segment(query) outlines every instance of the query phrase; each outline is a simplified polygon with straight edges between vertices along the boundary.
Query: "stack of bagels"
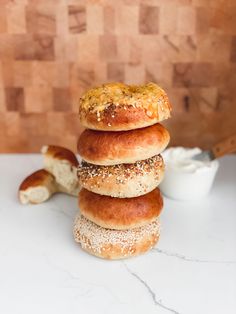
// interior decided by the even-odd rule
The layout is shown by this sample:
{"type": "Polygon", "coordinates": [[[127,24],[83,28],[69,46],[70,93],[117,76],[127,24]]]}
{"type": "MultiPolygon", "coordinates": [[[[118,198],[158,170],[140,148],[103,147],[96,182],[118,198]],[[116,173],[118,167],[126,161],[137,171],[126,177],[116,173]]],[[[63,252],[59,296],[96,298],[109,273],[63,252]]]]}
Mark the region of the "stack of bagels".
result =
{"type": "Polygon", "coordinates": [[[159,216],[163,206],[163,200],[160,192],[157,187],[163,178],[164,172],[164,163],[160,153],[165,149],[169,142],[169,133],[159,122],[170,117],[171,106],[165,92],[158,85],[151,83],[140,86],[131,86],[120,83],[109,83],[87,91],[80,100],[79,109],[80,122],[86,129],[80,136],[78,142],[78,151],[83,160],[78,169],[78,178],[82,188],[79,194],[79,204],[80,212],[76,218],[74,226],[74,235],[76,242],[80,243],[83,249],[96,256],[111,259],[119,259],[134,256],[146,252],[155,245],[159,238],[160,232],[159,216]]]}

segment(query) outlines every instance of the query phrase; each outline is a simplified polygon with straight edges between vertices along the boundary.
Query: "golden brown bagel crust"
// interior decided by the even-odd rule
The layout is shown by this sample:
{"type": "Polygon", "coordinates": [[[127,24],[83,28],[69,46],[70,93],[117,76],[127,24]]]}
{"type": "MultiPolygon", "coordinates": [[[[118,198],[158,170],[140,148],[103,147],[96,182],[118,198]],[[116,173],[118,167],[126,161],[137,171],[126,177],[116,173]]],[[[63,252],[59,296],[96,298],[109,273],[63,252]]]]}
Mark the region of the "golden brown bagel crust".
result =
{"type": "Polygon", "coordinates": [[[54,176],[50,174],[47,170],[41,169],[37,171],[36,171],[24,179],[19,188],[19,191],[24,191],[28,189],[29,188],[45,185],[47,185],[48,182],[53,182],[54,180],[54,176]]]}
{"type": "Polygon", "coordinates": [[[59,186],[60,184],[59,190],[66,193],[76,196],[78,196],[79,188],[80,190],[77,174],[77,168],[79,165],[75,154],[71,151],[63,147],[57,146],[49,145],[47,146],[43,146],[41,150],[44,158],[43,162],[44,164],[44,168],[48,171],[54,176],[56,181],[59,186]]]}
{"type": "Polygon", "coordinates": [[[98,226],[81,215],[78,215],[75,220],[73,232],[75,241],[79,243],[83,249],[89,253],[98,257],[109,259],[121,259],[139,255],[144,253],[151,249],[155,245],[159,238],[160,230],[160,226],[158,218],[152,222],[144,226],[128,230],[116,230],[106,229],[98,226]]]}
{"type": "Polygon", "coordinates": [[[163,179],[164,173],[164,162],[160,154],[153,157],[131,164],[122,164],[110,166],[101,166],[87,163],[83,161],[78,168],[78,176],[80,185],[86,189],[95,193],[109,196],[123,198],[136,197],[148,193],[157,187],[163,179]]]}
{"type": "Polygon", "coordinates": [[[80,98],[79,113],[80,122],[83,126],[90,129],[115,131],[128,130],[146,127],[164,120],[170,117],[171,106],[164,90],[154,83],[149,83],[145,85],[136,86],[134,85],[128,85],[121,83],[109,83],[89,90],[80,98]]]}
{"type": "Polygon", "coordinates": [[[169,142],[170,137],[168,131],[160,124],[155,124],[155,125],[140,129],[127,131],[113,132],[101,131],[87,130],[83,131],[78,140],[78,151],[81,156],[86,162],[99,165],[113,165],[125,163],[134,163],[140,160],[144,160],[159,154],[165,149],[169,142]]]}
{"type": "Polygon", "coordinates": [[[54,176],[47,171],[43,169],[41,169],[33,173],[24,179],[19,188],[18,195],[19,199],[22,204],[38,204],[43,202],[50,198],[52,194],[54,194],[58,189],[57,185],[56,184],[54,176]]]}
{"type": "Polygon", "coordinates": [[[80,211],[83,216],[101,227],[111,229],[122,230],[140,227],[155,220],[159,216],[163,206],[163,200],[159,189],[154,190],[148,194],[133,198],[115,198],[94,193],[82,188],[79,194],[79,205],[80,211]]]}
{"type": "Polygon", "coordinates": [[[54,159],[54,160],[58,159],[59,160],[66,160],[71,163],[71,165],[75,166],[76,168],[78,165],[78,161],[74,153],[68,149],[63,147],[51,145],[47,145],[42,147],[42,152],[45,156],[46,157],[50,157],[54,159]]]}

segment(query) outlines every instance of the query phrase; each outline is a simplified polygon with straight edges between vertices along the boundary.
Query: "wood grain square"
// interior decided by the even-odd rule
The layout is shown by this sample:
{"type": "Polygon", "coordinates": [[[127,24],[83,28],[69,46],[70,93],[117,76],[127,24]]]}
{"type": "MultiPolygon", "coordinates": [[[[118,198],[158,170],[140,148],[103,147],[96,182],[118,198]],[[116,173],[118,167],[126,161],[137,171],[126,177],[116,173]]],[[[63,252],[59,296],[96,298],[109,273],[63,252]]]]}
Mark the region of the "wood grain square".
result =
{"type": "Polygon", "coordinates": [[[109,81],[113,81],[122,82],[125,80],[125,74],[124,63],[108,63],[107,68],[107,77],[109,81]]]}
{"type": "MultiPolygon", "coordinates": [[[[197,39],[199,37],[192,35],[184,35],[179,37],[179,43],[181,51],[179,60],[181,61],[188,62],[195,62],[199,61],[197,59],[198,44],[197,39]]],[[[204,62],[206,60],[201,59],[200,61],[204,62]]]]}
{"type": "Polygon", "coordinates": [[[9,60],[3,60],[1,66],[1,72],[3,87],[10,87],[14,86],[14,63],[9,60]]]}
{"type": "Polygon", "coordinates": [[[80,87],[81,91],[82,91],[92,86],[95,80],[95,75],[94,68],[93,64],[89,63],[85,63],[81,64],[71,64],[70,67],[70,85],[74,87],[78,90],[78,86],[80,87]]]}
{"type": "Polygon", "coordinates": [[[107,34],[113,34],[115,29],[115,7],[109,6],[104,6],[103,10],[104,20],[104,32],[107,34]]]}
{"type": "Polygon", "coordinates": [[[40,113],[44,112],[45,113],[52,110],[52,102],[53,98],[52,95],[52,88],[45,86],[39,86],[41,87],[35,86],[25,87],[25,111],[29,113],[40,113]]]}
{"type": "Polygon", "coordinates": [[[161,36],[161,38],[159,40],[160,44],[160,48],[159,48],[161,52],[160,54],[163,62],[176,62],[181,61],[182,51],[181,47],[180,46],[180,36],[174,34],[172,35],[167,35],[161,36]]]}
{"type": "Polygon", "coordinates": [[[5,112],[7,111],[5,99],[5,90],[4,88],[0,86],[0,114],[1,112],[5,112]]]}
{"type": "Polygon", "coordinates": [[[155,6],[153,6],[141,5],[140,9],[139,18],[139,30],[141,34],[157,34],[159,31],[159,8],[155,6]]]}
{"type": "Polygon", "coordinates": [[[69,36],[63,36],[57,37],[54,39],[55,53],[55,59],[59,61],[71,62],[75,62],[77,61],[78,53],[78,39],[76,36],[72,35],[67,35],[69,36]]]}
{"type": "Polygon", "coordinates": [[[107,75],[107,63],[105,62],[101,62],[101,60],[98,64],[98,62],[94,64],[93,63],[94,75],[94,85],[100,85],[104,83],[104,82],[108,82],[107,75]]]}
{"type": "MultiPolygon", "coordinates": [[[[133,37],[128,36],[124,35],[119,35],[121,36],[116,36],[116,44],[115,42],[116,49],[116,53],[117,57],[116,57],[112,60],[109,61],[113,62],[111,61],[117,62],[118,60],[121,62],[130,62],[130,57],[131,45],[131,41],[133,37]]],[[[106,62],[110,62],[105,59],[102,61],[106,62]]]]}
{"type": "Polygon", "coordinates": [[[26,35],[14,35],[12,36],[14,48],[14,56],[16,60],[54,60],[55,56],[54,45],[54,39],[52,36],[48,35],[34,35],[28,34],[26,35]]]}
{"type": "Polygon", "coordinates": [[[213,68],[211,63],[176,63],[178,64],[174,64],[173,75],[173,84],[176,88],[178,86],[181,87],[205,87],[212,86],[213,84],[213,68]]]}
{"type": "Polygon", "coordinates": [[[14,56],[15,60],[34,60],[35,58],[35,46],[33,36],[30,34],[20,35],[16,34],[18,35],[13,35],[12,37],[14,45],[14,56]]]}
{"type": "Polygon", "coordinates": [[[29,147],[29,139],[28,137],[24,137],[20,134],[17,135],[19,136],[12,136],[0,137],[1,142],[0,151],[2,153],[12,153],[17,152],[19,153],[32,152],[32,148],[29,147]]]}
{"type": "Polygon", "coordinates": [[[77,61],[82,63],[83,62],[86,60],[86,62],[98,62],[99,58],[99,39],[97,35],[79,34],[77,38],[78,40],[78,52],[77,61]]]}
{"type": "Polygon", "coordinates": [[[5,33],[0,33],[0,60],[13,60],[14,58],[14,38],[5,33]]]}
{"type": "Polygon", "coordinates": [[[38,137],[43,136],[47,136],[48,132],[48,127],[47,114],[43,113],[22,113],[20,116],[21,128],[21,132],[22,136],[29,137],[33,140],[38,137]]]}
{"type": "Polygon", "coordinates": [[[68,10],[66,1],[64,4],[62,1],[61,5],[57,5],[56,14],[56,28],[58,37],[66,36],[69,34],[68,27],[68,10]]]}
{"type": "Polygon", "coordinates": [[[69,90],[65,88],[53,88],[53,107],[55,111],[71,111],[71,101],[70,97],[69,90]]]}
{"type": "Polygon", "coordinates": [[[88,5],[86,8],[86,16],[87,20],[86,29],[88,34],[103,34],[104,28],[104,24],[103,7],[97,4],[88,5]]]}
{"type": "Polygon", "coordinates": [[[56,71],[56,75],[55,79],[53,83],[53,86],[60,88],[65,88],[69,89],[69,63],[67,62],[63,62],[57,61],[56,63],[55,61],[56,71]]]}
{"type": "Polygon", "coordinates": [[[55,58],[54,41],[54,37],[49,35],[34,35],[33,40],[34,38],[35,57],[36,60],[54,60],[55,58]]]}
{"type": "Polygon", "coordinates": [[[115,21],[115,33],[118,35],[126,34],[127,35],[134,35],[138,34],[139,28],[138,30],[139,16],[139,7],[134,5],[135,6],[122,5],[114,12],[116,12],[115,21]]]}
{"type": "Polygon", "coordinates": [[[10,34],[17,34],[26,33],[26,23],[25,8],[26,7],[21,4],[17,3],[15,3],[8,6],[7,7],[7,32],[10,34]]]}
{"type": "Polygon", "coordinates": [[[21,87],[30,86],[32,83],[32,62],[30,61],[16,61],[14,62],[13,73],[13,81],[14,87],[21,87]]]}
{"type": "Polygon", "coordinates": [[[212,28],[213,28],[217,31],[222,32],[228,35],[236,35],[236,18],[235,20],[236,12],[236,5],[229,7],[225,6],[223,1],[222,3],[219,3],[214,12],[214,14],[212,14],[211,23],[212,28]]]}
{"type": "Polygon", "coordinates": [[[141,84],[141,82],[144,82],[145,76],[145,70],[143,65],[141,64],[139,65],[126,65],[125,68],[125,82],[127,82],[127,84],[141,84]]]}
{"type": "Polygon", "coordinates": [[[99,38],[100,56],[101,60],[112,61],[116,59],[117,55],[117,41],[115,36],[109,35],[103,35],[99,38]]]}
{"type": "Polygon", "coordinates": [[[191,93],[189,89],[184,87],[180,87],[176,88],[169,88],[168,91],[168,96],[171,102],[174,106],[175,115],[186,113],[191,113],[193,110],[194,112],[194,106],[196,109],[196,106],[192,98],[191,93]]]}
{"type": "Polygon", "coordinates": [[[236,36],[233,36],[231,40],[231,48],[230,55],[230,59],[232,62],[236,62],[236,36]]]}
{"type": "Polygon", "coordinates": [[[9,137],[13,136],[17,138],[21,132],[20,114],[19,112],[10,112],[12,111],[5,113],[5,122],[6,132],[6,136],[10,136],[9,137]]]}
{"type": "Polygon", "coordinates": [[[211,8],[201,6],[196,8],[196,33],[199,34],[206,34],[209,32],[211,25],[212,13],[213,13],[211,8]]]}
{"type": "Polygon", "coordinates": [[[0,88],[4,86],[3,77],[2,64],[0,61],[0,88]]]}
{"type": "MultiPolygon", "coordinates": [[[[76,113],[65,113],[65,127],[67,131],[67,134],[70,135],[74,136],[75,142],[76,142],[79,135],[82,132],[83,128],[80,124],[78,120],[78,109],[76,113]]],[[[73,148],[73,152],[76,148],[76,147],[75,145],[73,148]]]]}
{"type": "Polygon", "coordinates": [[[85,32],[87,27],[86,18],[86,8],[85,6],[77,5],[69,5],[68,8],[68,22],[69,32],[74,34],[79,33],[85,32]]]}
{"type": "Polygon", "coordinates": [[[5,88],[5,95],[7,110],[10,111],[17,111],[21,112],[24,111],[24,89],[20,87],[9,87],[5,88]]]}
{"type": "MultiPolygon", "coordinates": [[[[6,134],[6,113],[2,113],[0,110],[0,140],[4,140],[2,139],[5,138],[6,134]]],[[[2,144],[1,146],[0,144],[0,150],[1,148],[2,144]]]]}
{"type": "Polygon", "coordinates": [[[159,28],[160,34],[166,35],[175,34],[176,34],[177,28],[178,8],[179,7],[175,4],[171,3],[167,4],[165,4],[161,6],[160,5],[159,22],[159,28]]]}
{"type": "Polygon", "coordinates": [[[2,33],[6,33],[7,31],[7,19],[6,8],[3,6],[1,6],[0,13],[0,34],[2,33]]]}
{"type": "MultiPolygon", "coordinates": [[[[139,64],[143,62],[142,47],[142,43],[139,38],[139,36],[131,36],[133,37],[129,37],[128,54],[129,55],[128,60],[124,60],[127,61],[131,64],[139,64]]],[[[122,52],[123,45],[122,48],[120,49],[122,52]]]]}
{"type": "Polygon", "coordinates": [[[144,35],[140,38],[142,41],[142,63],[144,59],[145,61],[146,59],[145,63],[148,62],[154,62],[163,60],[164,56],[164,55],[161,49],[161,38],[160,36],[148,35],[144,35]]]}
{"type": "Polygon", "coordinates": [[[50,136],[59,136],[63,138],[63,137],[67,135],[66,133],[65,124],[65,116],[63,112],[48,112],[46,116],[46,122],[48,126],[48,133],[46,133],[50,136]],[[62,135],[62,130],[64,131],[63,133],[62,135]]]}
{"type": "Polygon", "coordinates": [[[152,82],[156,83],[161,82],[162,74],[162,72],[161,63],[149,63],[151,64],[147,64],[145,68],[145,78],[146,82],[152,82]]]}
{"type": "Polygon", "coordinates": [[[55,62],[49,61],[36,61],[32,62],[32,85],[37,86],[53,86],[55,83],[57,77],[56,66],[55,62]]]}
{"type": "Polygon", "coordinates": [[[198,107],[200,111],[204,114],[212,114],[213,112],[217,112],[220,108],[220,101],[219,97],[218,88],[214,87],[210,87],[212,88],[201,88],[198,95],[198,107]]]}
{"type": "Polygon", "coordinates": [[[178,9],[178,16],[177,29],[177,33],[181,35],[192,35],[195,33],[196,25],[196,10],[190,6],[186,6],[185,8],[184,6],[179,8],[178,9]]]}
{"type": "Polygon", "coordinates": [[[222,62],[226,62],[230,59],[231,41],[231,36],[216,34],[208,34],[206,35],[199,35],[198,37],[197,48],[197,54],[198,60],[200,60],[204,62],[212,62],[212,61],[221,63],[222,62]]]}
{"type": "Polygon", "coordinates": [[[55,35],[56,33],[56,6],[52,5],[49,3],[40,4],[40,2],[36,3],[38,4],[31,4],[27,5],[25,9],[26,11],[26,25],[27,31],[28,33],[48,35],[55,35]]]}
{"type": "Polygon", "coordinates": [[[148,82],[154,82],[158,84],[165,89],[170,87],[172,85],[173,67],[172,63],[156,62],[154,63],[150,63],[146,64],[145,71],[145,81],[148,82]]]}

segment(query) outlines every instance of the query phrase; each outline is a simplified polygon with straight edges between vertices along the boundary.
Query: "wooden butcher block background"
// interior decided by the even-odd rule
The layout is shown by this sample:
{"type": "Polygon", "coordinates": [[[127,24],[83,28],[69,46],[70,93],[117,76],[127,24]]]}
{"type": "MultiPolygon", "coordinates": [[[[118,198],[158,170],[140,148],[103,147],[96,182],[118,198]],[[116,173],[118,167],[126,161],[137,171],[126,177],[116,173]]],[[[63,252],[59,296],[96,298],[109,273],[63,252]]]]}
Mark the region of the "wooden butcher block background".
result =
{"type": "Polygon", "coordinates": [[[234,0],[163,0],[71,1],[60,0],[50,1],[17,0],[0,2],[0,152],[37,152],[44,143],[63,145],[75,151],[77,138],[82,129],[77,118],[77,104],[81,93],[92,86],[109,81],[123,81],[127,83],[138,84],[150,81],[159,83],[168,93],[174,108],[173,118],[166,123],[171,132],[173,145],[179,145],[208,147],[216,141],[236,131],[236,4],[234,0]]]}

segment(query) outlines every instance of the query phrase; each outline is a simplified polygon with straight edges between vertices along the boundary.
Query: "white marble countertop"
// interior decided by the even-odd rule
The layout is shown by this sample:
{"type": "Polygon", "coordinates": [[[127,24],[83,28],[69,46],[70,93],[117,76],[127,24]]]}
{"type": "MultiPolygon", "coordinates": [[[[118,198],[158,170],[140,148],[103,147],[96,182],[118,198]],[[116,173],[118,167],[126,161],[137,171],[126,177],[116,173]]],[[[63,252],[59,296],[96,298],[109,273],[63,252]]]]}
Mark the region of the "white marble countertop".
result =
{"type": "Polygon", "coordinates": [[[229,156],[222,159],[212,193],[205,199],[193,202],[178,202],[166,199],[161,219],[162,223],[162,233],[158,246],[146,255],[122,261],[107,261],[89,255],[81,250],[79,245],[73,241],[72,232],[73,219],[78,209],[76,198],[64,195],[57,195],[44,204],[33,206],[24,206],[19,204],[16,192],[20,181],[27,175],[41,166],[41,157],[37,155],[0,155],[0,310],[0,314],[91,314],[133,314],[171,313],[188,314],[236,314],[236,156],[229,156]]]}

